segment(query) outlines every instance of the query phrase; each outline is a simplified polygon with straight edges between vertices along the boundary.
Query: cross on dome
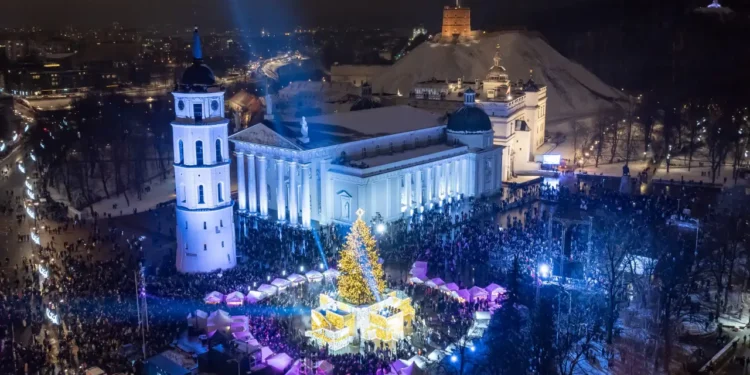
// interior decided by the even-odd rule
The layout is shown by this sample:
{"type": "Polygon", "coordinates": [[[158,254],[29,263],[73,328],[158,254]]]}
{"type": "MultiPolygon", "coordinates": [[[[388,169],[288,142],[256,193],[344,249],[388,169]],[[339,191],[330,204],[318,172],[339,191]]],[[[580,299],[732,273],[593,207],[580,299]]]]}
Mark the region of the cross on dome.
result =
{"type": "Polygon", "coordinates": [[[362,208],[360,208],[356,211],[357,216],[361,219],[362,215],[363,216],[365,212],[362,208]]]}

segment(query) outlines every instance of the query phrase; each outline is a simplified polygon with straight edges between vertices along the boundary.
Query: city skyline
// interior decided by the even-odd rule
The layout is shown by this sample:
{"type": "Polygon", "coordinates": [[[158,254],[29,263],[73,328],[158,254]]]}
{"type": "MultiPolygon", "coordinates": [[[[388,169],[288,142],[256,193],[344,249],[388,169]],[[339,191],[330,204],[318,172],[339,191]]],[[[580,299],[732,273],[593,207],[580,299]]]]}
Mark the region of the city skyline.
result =
{"type": "MultiPolygon", "coordinates": [[[[394,0],[384,0],[365,4],[344,0],[319,0],[313,1],[291,0],[279,0],[271,2],[261,2],[253,0],[227,0],[216,3],[193,0],[186,2],[171,0],[154,1],[136,0],[125,2],[92,2],[85,0],[71,0],[63,2],[48,0],[8,0],[4,5],[5,11],[0,14],[0,25],[7,27],[19,27],[34,26],[44,28],[57,29],[69,26],[93,28],[107,27],[116,21],[124,27],[144,28],[159,25],[172,25],[176,27],[185,27],[199,24],[205,28],[228,29],[266,29],[274,32],[293,29],[298,26],[358,26],[369,28],[411,27],[420,24],[437,28],[443,5],[455,5],[451,0],[413,0],[405,3],[394,0]]],[[[563,1],[537,0],[520,4],[501,4],[487,0],[464,0],[461,5],[477,9],[472,21],[479,25],[493,23],[495,18],[507,16],[507,9],[513,12],[531,12],[537,9],[551,10],[585,2],[589,0],[567,0],[563,1]]]]}

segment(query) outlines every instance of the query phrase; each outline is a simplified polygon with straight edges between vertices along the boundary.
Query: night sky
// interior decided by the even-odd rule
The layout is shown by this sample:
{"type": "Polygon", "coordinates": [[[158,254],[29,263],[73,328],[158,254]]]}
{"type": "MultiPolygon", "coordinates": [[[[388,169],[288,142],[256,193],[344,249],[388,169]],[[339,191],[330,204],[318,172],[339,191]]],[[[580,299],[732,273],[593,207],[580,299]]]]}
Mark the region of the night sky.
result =
{"type": "MultiPolygon", "coordinates": [[[[372,27],[414,27],[421,23],[432,29],[438,28],[443,5],[455,4],[450,0],[229,0],[0,0],[2,4],[0,15],[0,27],[36,26],[46,28],[59,28],[70,25],[81,27],[106,27],[117,21],[124,27],[144,27],[167,24],[182,26],[199,24],[203,27],[211,27],[225,29],[237,27],[256,29],[264,28],[276,31],[290,30],[296,26],[330,26],[334,25],[372,27]]],[[[529,0],[525,1],[509,0],[463,0],[462,4],[473,8],[473,22],[477,25],[486,24],[513,14],[567,6],[591,0],[529,0]]]]}

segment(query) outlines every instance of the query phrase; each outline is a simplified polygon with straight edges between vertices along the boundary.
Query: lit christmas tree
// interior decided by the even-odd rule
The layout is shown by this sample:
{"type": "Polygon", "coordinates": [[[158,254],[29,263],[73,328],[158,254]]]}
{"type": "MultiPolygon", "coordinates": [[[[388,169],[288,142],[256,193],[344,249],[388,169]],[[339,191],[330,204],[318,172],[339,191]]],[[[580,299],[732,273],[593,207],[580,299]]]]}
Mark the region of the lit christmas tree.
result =
{"type": "Polygon", "coordinates": [[[345,248],[341,252],[339,266],[340,275],[338,279],[338,288],[339,296],[345,301],[357,305],[369,304],[380,300],[385,290],[384,272],[382,266],[378,261],[379,257],[377,246],[369,228],[362,219],[364,212],[361,208],[357,211],[358,218],[353,224],[347,237],[345,248]]]}

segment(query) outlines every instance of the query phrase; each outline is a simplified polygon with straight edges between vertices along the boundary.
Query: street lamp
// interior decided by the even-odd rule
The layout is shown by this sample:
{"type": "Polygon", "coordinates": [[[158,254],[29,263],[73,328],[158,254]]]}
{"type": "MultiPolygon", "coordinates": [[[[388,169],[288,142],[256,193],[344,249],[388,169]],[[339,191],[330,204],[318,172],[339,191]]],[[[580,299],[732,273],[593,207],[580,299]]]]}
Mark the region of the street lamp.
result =
{"type": "Polygon", "coordinates": [[[538,306],[540,295],[540,288],[541,282],[542,277],[546,278],[550,275],[550,270],[549,265],[545,264],[540,264],[536,273],[536,295],[535,297],[537,305],[538,306]]]}
{"type": "Polygon", "coordinates": [[[545,264],[541,264],[539,267],[539,274],[542,278],[546,278],[549,277],[550,274],[550,270],[549,265],[545,264]]]}
{"type": "Polygon", "coordinates": [[[382,234],[385,233],[386,229],[386,228],[385,224],[381,223],[380,223],[376,225],[376,230],[378,234],[382,234]]]}

